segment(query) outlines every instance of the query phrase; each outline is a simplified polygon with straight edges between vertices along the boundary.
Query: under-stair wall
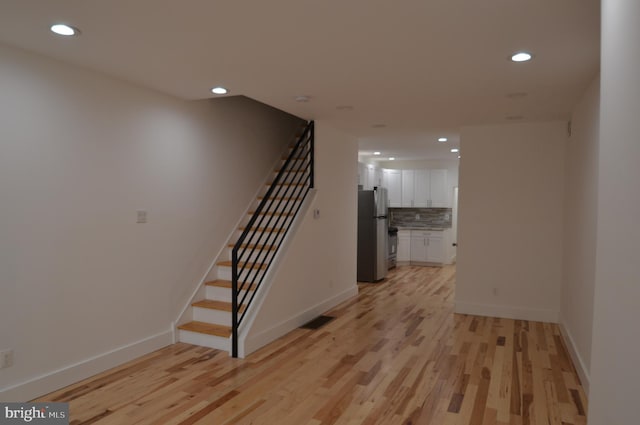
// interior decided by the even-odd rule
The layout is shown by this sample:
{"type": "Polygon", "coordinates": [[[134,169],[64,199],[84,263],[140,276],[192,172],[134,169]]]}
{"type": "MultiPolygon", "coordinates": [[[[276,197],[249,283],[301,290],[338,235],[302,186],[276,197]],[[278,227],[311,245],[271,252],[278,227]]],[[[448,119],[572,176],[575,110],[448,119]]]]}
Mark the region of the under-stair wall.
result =
{"type": "Polygon", "coordinates": [[[241,337],[243,350],[239,355],[243,357],[348,299],[358,294],[356,277],[357,207],[357,139],[335,129],[323,121],[315,121],[315,193],[290,242],[286,254],[282,259],[265,296],[241,337]],[[320,215],[314,217],[315,209],[320,215]]]}

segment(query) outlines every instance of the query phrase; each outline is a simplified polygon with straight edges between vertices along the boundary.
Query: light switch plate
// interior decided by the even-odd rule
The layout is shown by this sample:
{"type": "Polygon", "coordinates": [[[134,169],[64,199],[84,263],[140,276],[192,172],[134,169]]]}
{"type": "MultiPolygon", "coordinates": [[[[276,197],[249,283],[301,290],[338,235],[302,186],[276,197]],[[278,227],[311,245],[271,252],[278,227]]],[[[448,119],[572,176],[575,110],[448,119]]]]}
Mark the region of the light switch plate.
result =
{"type": "Polygon", "coordinates": [[[0,351],[0,369],[2,369],[10,367],[13,365],[13,350],[9,349],[8,350],[4,350],[0,351]]]}
{"type": "Polygon", "coordinates": [[[138,210],[137,213],[137,223],[147,223],[147,211],[145,210],[138,210]]]}

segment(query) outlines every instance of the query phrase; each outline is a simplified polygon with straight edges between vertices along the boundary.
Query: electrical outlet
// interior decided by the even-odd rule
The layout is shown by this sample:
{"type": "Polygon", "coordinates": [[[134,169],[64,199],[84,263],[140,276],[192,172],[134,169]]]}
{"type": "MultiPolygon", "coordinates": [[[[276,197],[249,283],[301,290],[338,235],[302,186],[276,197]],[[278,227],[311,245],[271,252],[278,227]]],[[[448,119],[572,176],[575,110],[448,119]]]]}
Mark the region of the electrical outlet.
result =
{"type": "Polygon", "coordinates": [[[0,369],[2,369],[10,367],[13,365],[13,350],[9,349],[7,350],[0,351],[0,369]]]}
{"type": "Polygon", "coordinates": [[[420,214],[416,214],[415,216],[415,220],[420,220],[421,217],[420,214]]]}

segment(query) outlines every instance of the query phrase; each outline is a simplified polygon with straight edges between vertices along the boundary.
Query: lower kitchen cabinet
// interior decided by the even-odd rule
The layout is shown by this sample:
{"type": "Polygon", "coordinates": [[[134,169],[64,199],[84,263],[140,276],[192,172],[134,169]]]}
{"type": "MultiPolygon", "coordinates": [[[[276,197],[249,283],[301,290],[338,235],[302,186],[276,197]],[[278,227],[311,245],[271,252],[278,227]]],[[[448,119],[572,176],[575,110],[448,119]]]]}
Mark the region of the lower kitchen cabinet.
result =
{"type": "Polygon", "coordinates": [[[419,231],[411,231],[410,256],[410,262],[427,262],[427,239],[424,235],[425,232],[419,231]]]}
{"type": "Polygon", "coordinates": [[[410,238],[410,255],[409,255],[411,263],[439,263],[441,264],[445,262],[445,252],[442,233],[441,231],[428,231],[412,230],[410,238]]]}
{"type": "Polygon", "coordinates": [[[450,264],[453,259],[453,254],[447,248],[447,244],[451,244],[450,237],[450,230],[446,229],[441,231],[417,230],[398,230],[397,262],[407,264],[409,263],[418,265],[422,264],[426,265],[441,264],[450,264]]]}
{"type": "Polygon", "coordinates": [[[399,262],[409,262],[411,258],[410,259],[411,246],[410,248],[411,236],[411,230],[399,230],[398,235],[397,260],[399,262]]]}
{"type": "Polygon", "coordinates": [[[441,237],[429,237],[427,241],[427,262],[438,263],[444,263],[445,261],[443,238],[441,237]]]}

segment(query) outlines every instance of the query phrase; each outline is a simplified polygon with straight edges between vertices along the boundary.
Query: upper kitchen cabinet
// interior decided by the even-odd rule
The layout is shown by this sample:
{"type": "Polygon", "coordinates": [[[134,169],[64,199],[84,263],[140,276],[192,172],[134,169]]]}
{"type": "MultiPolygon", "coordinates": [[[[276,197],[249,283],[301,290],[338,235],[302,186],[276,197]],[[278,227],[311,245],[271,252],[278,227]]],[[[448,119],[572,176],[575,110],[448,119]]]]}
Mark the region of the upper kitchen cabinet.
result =
{"type": "MultiPolygon", "coordinates": [[[[401,197],[399,206],[403,207],[426,208],[446,208],[450,207],[447,186],[447,169],[422,169],[418,170],[401,170],[401,197]]],[[[397,171],[399,170],[385,170],[385,172],[397,171]]]]}
{"type": "Polygon", "coordinates": [[[429,207],[436,208],[450,208],[451,206],[449,202],[449,195],[447,189],[447,169],[434,169],[429,171],[429,177],[430,181],[429,186],[430,190],[429,207]]]}
{"type": "Polygon", "coordinates": [[[402,180],[401,188],[402,186],[401,207],[414,207],[415,178],[415,170],[401,170],[402,180]]]}
{"type": "Polygon", "coordinates": [[[383,169],[383,177],[382,186],[387,188],[388,195],[389,207],[402,207],[402,175],[400,170],[387,169],[383,169]]]}

